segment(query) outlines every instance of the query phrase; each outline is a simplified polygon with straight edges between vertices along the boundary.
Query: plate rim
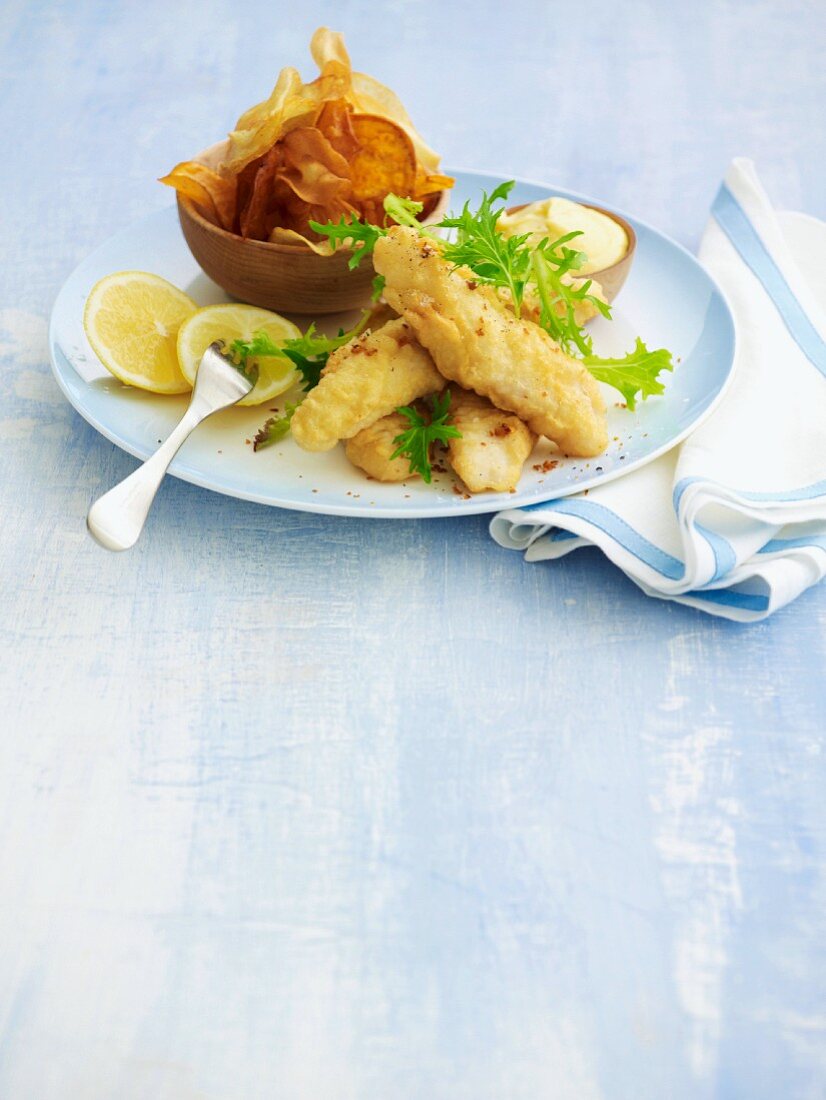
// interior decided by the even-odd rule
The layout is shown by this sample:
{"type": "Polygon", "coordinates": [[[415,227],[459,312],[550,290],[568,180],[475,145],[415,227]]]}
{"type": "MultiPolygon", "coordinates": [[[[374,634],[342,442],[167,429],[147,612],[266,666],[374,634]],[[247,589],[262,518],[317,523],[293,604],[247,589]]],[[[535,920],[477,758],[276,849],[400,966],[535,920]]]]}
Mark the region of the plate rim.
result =
{"type": "MultiPolygon", "coordinates": [[[[307,500],[276,501],[238,487],[227,487],[216,484],[211,478],[188,468],[176,455],[167,472],[180,480],[222,495],[266,506],[316,514],[374,519],[449,519],[471,515],[493,514],[547,503],[583,492],[627,476],[677,447],[713,413],[727,393],[734,377],[739,341],[739,336],[730,300],[714,276],[687,248],[650,223],[604,201],[574,190],[521,176],[503,176],[498,172],[450,166],[450,172],[457,176],[507,180],[573,196],[578,201],[598,203],[635,223],[668,243],[697,267],[719,295],[730,323],[732,334],[731,358],[724,378],[715,396],[693,421],[659,447],[628,465],[592,477],[560,492],[559,488],[533,497],[528,502],[518,503],[506,499],[518,494],[498,493],[493,500],[489,494],[451,501],[451,507],[389,505],[377,510],[374,506],[351,503],[329,504],[307,500]]],[[[171,205],[147,213],[103,240],[76,264],[60,285],[51,310],[48,329],[49,356],[52,373],[64,397],[80,416],[101,435],[120,449],[140,460],[149,458],[156,448],[136,446],[125,441],[85,405],[78,401],[63,376],[57,353],[61,355],[72,371],[77,374],[69,357],[58,342],[56,334],[58,311],[65,292],[78,270],[106,245],[146,222],[168,215],[175,207],[171,205]]]]}

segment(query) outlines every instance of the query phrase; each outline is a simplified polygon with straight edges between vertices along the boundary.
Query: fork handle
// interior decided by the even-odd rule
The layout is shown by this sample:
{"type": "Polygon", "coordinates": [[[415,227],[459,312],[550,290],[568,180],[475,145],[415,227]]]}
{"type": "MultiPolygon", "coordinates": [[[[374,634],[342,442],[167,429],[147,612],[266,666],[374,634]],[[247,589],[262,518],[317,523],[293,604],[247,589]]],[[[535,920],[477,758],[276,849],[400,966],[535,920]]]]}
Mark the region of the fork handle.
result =
{"type": "Polygon", "coordinates": [[[87,515],[87,526],[90,533],[102,547],[112,551],[122,551],[131,548],[138,540],[158,489],[170,463],[181,446],[193,430],[212,410],[193,408],[194,400],[180,421],[157,451],[131,474],[93,503],[87,515]]]}

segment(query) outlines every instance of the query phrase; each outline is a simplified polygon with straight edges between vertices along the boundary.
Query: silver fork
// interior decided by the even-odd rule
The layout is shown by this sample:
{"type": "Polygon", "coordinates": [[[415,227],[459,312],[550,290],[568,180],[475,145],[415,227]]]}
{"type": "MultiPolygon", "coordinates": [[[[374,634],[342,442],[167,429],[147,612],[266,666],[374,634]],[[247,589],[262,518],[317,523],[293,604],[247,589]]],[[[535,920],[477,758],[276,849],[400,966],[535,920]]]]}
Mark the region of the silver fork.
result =
{"type": "Polygon", "coordinates": [[[130,549],[138,540],[158,489],[170,463],[181,446],[195,428],[206,418],[216,412],[235,404],[251,391],[257,379],[257,370],[242,372],[223,351],[223,345],[217,342],[208,347],[200,362],[190,403],[184,416],[156,452],[129,476],[93,503],[87,515],[87,529],[102,547],[114,551],[130,549]]]}

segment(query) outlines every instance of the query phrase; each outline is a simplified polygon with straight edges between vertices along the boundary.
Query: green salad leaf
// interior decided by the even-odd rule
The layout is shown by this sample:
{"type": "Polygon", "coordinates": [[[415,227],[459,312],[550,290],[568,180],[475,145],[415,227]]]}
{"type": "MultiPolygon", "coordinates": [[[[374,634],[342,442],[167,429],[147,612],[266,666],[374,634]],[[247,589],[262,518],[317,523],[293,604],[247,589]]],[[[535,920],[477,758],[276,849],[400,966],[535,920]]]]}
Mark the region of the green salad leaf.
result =
{"type": "Polygon", "coordinates": [[[265,331],[257,331],[248,342],[238,338],[229,346],[236,359],[240,369],[245,369],[248,359],[258,356],[285,356],[290,359],[301,374],[304,392],[308,392],[318,384],[321,373],[331,353],[360,334],[366,326],[369,318],[369,311],[364,311],[362,318],[354,327],[348,330],[340,329],[336,336],[330,337],[318,332],[313,321],[302,336],[288,339],[281,345],[275,344],[265,331]]]}
{"type": "Polygon", "coordinates": [[[505,207],[494,207],[495,202],[506,199],[513,186],[513,181],[499,185],[489,196],[484,192],[479,207],[473,212],[467,202],[458,216],[446,217],[439,223],[440,227],[455,229],[455,238],[444,243],[443,256],[455,266],[467,266],[481,282],[493,286],[506,288],[510,293],[516,314],[520,315],[523,297],[530,270],[530,250],[527,246],[528,235],[506,237],[497,229],[497,222],[505,207]]]}
{"type": "Polygon", "coordinates": [[[609,384],[620,392],[631,410],[635,409],[637,396],[644,400],[648,397],[663,393],[665,386],[658,376],[664,371],[673,371],[672,354],[666,348],[649,351],[641,339],[637,338],[635,348],[622,358],[603,358],[588,353],[583,359],[583,363],[597,380],[609,384]]]}
{"type": "Polygon", "coordinates": [[[272,445],[284,438],[289,433],[292,416],[301,402],[287,403],[284,415],[269,418],[258,431],[253,439],[253,450],[257,451],[272,445]]]}
{"type": "Polygon", "coordinates": [[[411,426],[392,441],[398,445],[390,459],[403,456],[408,458],[411,473],[419,473],[427,485],[431,483],[432,477],[430,454],[432,444],[436,442],[445,443],[451,438],[461,438],[461,432],[448,422],[450,399],[450,392],[446,390],[443,396],[434,395],[429,399],[430,415],[426,418],[421,415],[417,409],[408,406],[399,407],[396,411],[406,417],[411,426]]]}
{"type": "Polygon", "coordinates": [[[302,375],[304,392],[308,392],[319,383],[322,371],[328,360],[331,353],[349,342],[360,334],[366,326],[369,316],[369,311],[364,311],[361,320],[350,330],[339,329],[337,336],[330,337],[318,332],[313,321],[302,337],[287,340],[284,345],[284,353],[294,364],[302,375]]]}
{"type": "Polygon", "coordinates": [[[344,214],[338,222],[319,223],[311,220],[308,225],[314,232],[326,237],[332,244],[352,248],[352,255],[348,262],[349,270],[356,270],[365,256],[372,254],[375,243],[386,231],[382,228],[361,220],[353,213],[349,219],[344,214]]]}

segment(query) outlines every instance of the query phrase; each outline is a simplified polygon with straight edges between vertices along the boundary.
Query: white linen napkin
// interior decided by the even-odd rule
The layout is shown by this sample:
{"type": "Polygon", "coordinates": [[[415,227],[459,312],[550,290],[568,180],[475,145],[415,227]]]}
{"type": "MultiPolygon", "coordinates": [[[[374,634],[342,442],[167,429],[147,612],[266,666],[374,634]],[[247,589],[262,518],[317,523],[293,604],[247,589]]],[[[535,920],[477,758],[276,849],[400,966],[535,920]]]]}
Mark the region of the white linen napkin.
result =
{"type": "Polygon", "coordinates": [[[493,537],[501,546],[525,551],[527,561],[554,559],[582,546],[596,545],[650,596],[677,601],[740,622],[761,620],[789,602],[826,574],[826,224],[806,215],[775,213],[750,160],[734,160],[714,202],[698,256],[726,294],[736,322],[737,344],[733,381],[719,406],[682,445],[642,468],[588,493],[497,514],[489,526],[493,537]]]}

